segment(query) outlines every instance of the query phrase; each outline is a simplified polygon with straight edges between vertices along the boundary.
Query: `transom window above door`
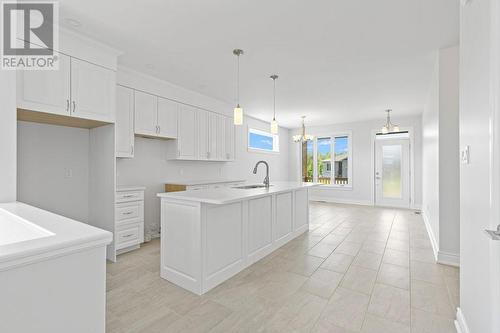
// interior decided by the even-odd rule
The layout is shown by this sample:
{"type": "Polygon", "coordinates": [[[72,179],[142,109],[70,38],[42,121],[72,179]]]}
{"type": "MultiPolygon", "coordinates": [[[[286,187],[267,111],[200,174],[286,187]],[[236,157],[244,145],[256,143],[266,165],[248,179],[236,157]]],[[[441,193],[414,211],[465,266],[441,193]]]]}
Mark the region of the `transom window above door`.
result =
{"type": "Polygon", "coordinates": [[[324,136],[317,136],[316,139],[302,143],[302,178],[304,182],[318,182],[324,185],[336,187],[352,187],[352,171],[351,136],[350,132],[332,135],[324,136]]]}

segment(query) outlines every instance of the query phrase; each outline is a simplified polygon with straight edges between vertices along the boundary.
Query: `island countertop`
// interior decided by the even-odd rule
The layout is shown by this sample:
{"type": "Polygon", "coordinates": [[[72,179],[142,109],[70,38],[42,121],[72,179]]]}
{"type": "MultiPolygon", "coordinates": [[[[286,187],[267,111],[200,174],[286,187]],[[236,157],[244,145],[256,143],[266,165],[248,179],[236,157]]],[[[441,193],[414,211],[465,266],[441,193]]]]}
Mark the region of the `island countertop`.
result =
{"type": "MultiPolygon", "coordinates": [[[[241,189],[226,187],[228,188],[207,189],[187,191],[180,192],[158,193],[157,196],[161,198],[188,201],[212,204],[226,204],[259,197],[265,196],[276,193],[286,192],[292,190],[303,188],[308,188],[320,185],[316,183],[290,182],[282,181],[284,182],[272,182],[270,188],[241,189]]],[[[245,184],[249,186],[254,184],[245,184]]]]}

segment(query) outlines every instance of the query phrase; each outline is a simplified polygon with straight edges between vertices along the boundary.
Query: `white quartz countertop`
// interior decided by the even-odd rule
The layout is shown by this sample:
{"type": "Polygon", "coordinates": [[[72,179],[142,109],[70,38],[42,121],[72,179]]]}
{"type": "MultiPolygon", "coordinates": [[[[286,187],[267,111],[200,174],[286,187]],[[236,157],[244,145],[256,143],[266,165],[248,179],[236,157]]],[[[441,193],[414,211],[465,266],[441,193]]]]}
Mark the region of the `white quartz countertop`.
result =
{"type": "Polygon", "coordinates": [[[0,271],[10,267],[43,260],[53,256],[58,256],[67,252],[71,252],[93,247],[106,245],[112,242],[112,233],[38,208],[18,202],[0,204],[0,271]]]}
{"type": "Polygon", "coordinates": [[[240,189],[228,187],[224,188],[187,191],[177,192],[159,193],[158,197],[162,198],[198,202],[212,204],[226,204],[264,196],[271,194],[283,192],[303,188],[308,188],[320,185],[316,183],[290,182],[271,182],[271,186],[268,188],[244,189],[240,189]]]}
{"type": "Polygon", "coordinates": [[[171,180],[165,181],[165,184],[186,185],[185,186],[203,185],[212,184],[227,183],[231,183],[244,182],[247,180],[239,179],[206,179],[204,180],[171,180]]]}

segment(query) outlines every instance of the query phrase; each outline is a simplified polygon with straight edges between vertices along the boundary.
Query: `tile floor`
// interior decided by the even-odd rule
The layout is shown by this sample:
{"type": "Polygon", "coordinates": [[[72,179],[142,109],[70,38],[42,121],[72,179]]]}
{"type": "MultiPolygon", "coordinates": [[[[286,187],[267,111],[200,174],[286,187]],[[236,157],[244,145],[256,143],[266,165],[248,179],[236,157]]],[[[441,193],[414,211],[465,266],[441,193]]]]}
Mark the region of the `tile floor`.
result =
{"type": "Polygon", "coordinates": [[[457,268],[435,264],[430,243],[421,217],[411,211],[336,204],[311,203],[310,231],[279,249],[203,296],[197,296],[159,278],[159,241],[155,240],[142,246],[139,250],[120,256],[118,262],[107,265],[107,332],[338,332],[361,332],[380,333],[403,332],[442,333],[455,332],[453,320],[459,301],[459,273],[457,268]]]}

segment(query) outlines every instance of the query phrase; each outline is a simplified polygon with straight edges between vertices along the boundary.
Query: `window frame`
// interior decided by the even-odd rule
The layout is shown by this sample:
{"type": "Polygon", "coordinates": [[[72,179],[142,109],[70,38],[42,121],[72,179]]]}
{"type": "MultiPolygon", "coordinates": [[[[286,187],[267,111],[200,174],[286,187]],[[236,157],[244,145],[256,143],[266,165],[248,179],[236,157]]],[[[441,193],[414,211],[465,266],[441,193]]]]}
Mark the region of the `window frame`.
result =
{"type": "MultiPolygon", "coordinates": [[[[322,184],[319,186],[328,188],[341,189],[351,190],[353,187],[353,167],[352,144],[352,131],[348,130],[349,131],[341,131],[325,134],[314,135],[313,144],[313,182],[318,182],[318,144],[317,139],[330,138],[331,142],[330,144],[331,156],[331,163],[332,168],[330,178],[330,184],[322,184]],[[335,165],[334,161],[335,151],[335,139],[339,137],[347,137],[348,143],[348,174],[348,184],[335,184],[335,165]]],[[[301,178],[303,181],[302,174],[302,167],[303,169],[302,160],[302,148],[300,148],[300,162],[301,178]]]]}
{"type": "Polygon", "coordinates": [[[280,150],[279,134],[273,134],[267,131],[258,128],[247,126],[247,148],[248,152],[256,153],[275,154],[279,154],[280,152],[279,148],[280,150]],[[253,147],[250,146],[250,137],[251,133],[259,135],[266,136],[272,138],[273,142],[273,150],[262,149],[253,147]]]}

